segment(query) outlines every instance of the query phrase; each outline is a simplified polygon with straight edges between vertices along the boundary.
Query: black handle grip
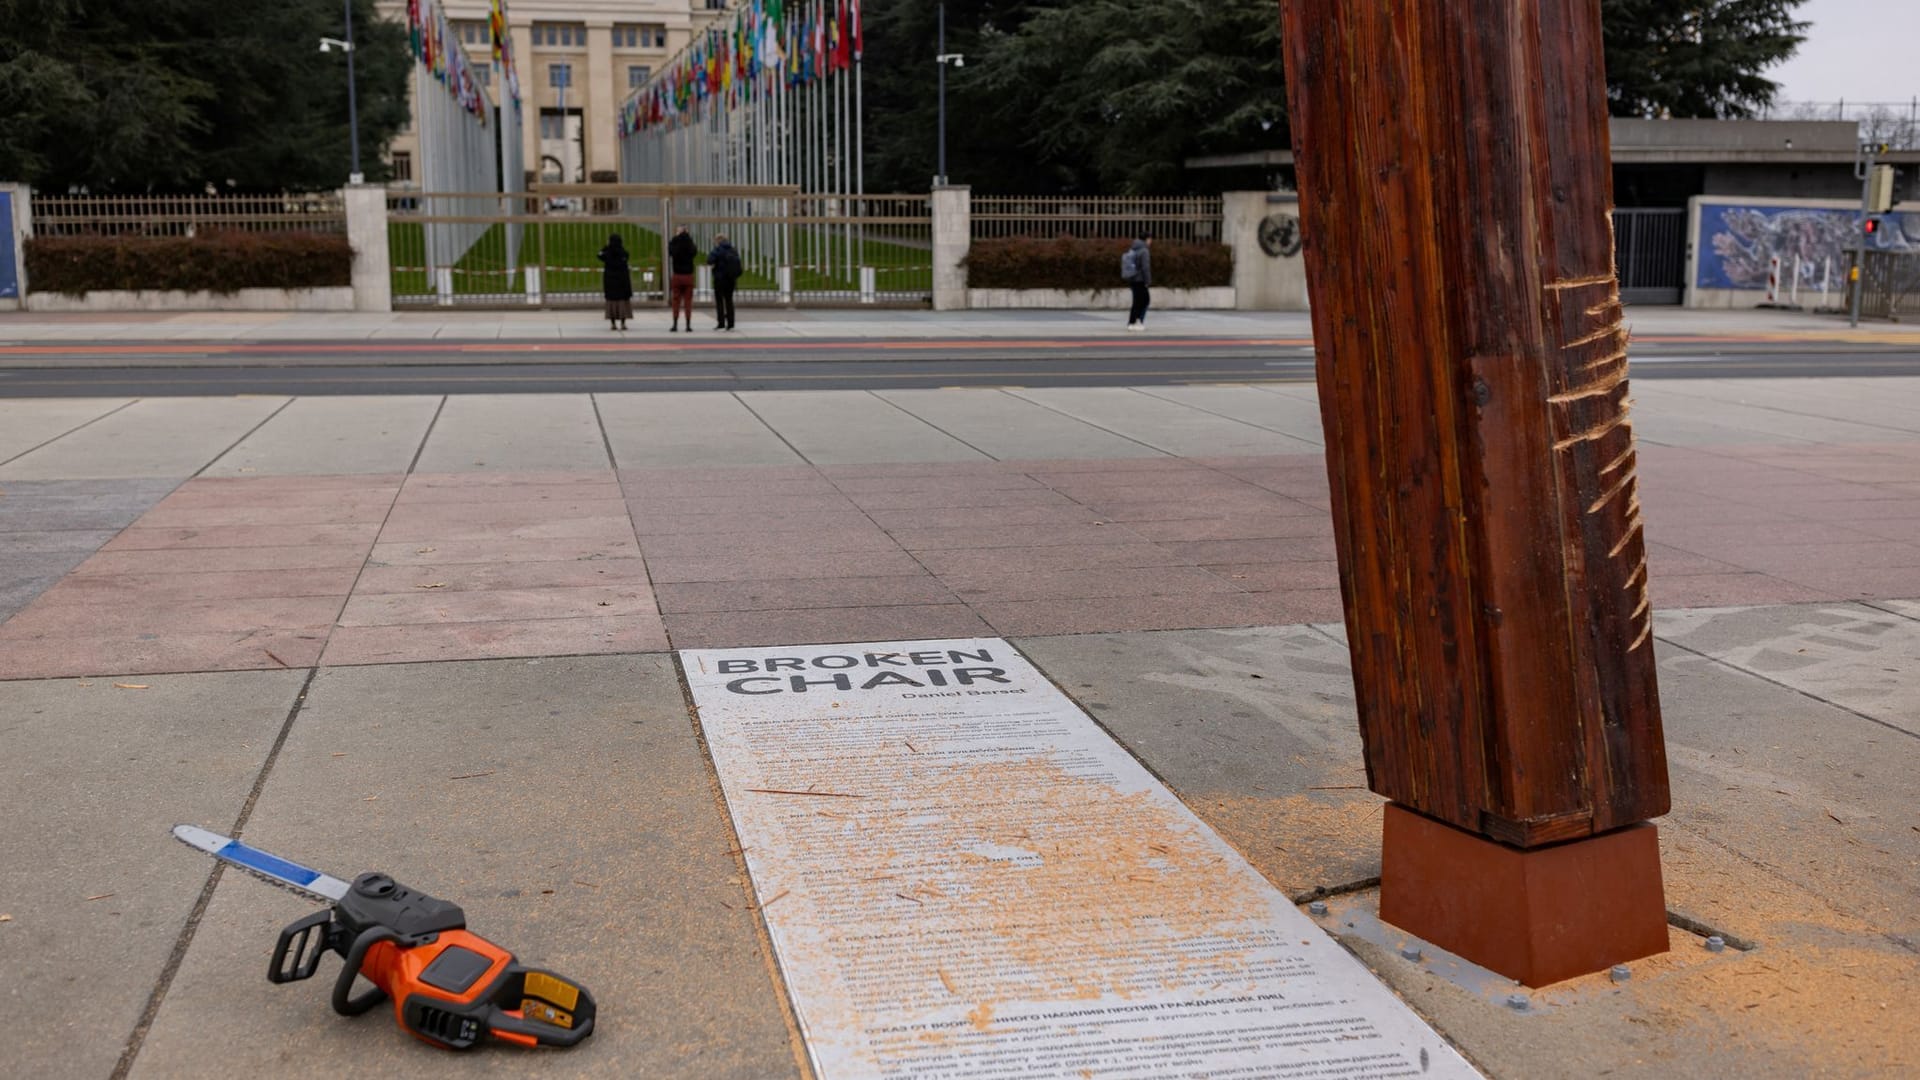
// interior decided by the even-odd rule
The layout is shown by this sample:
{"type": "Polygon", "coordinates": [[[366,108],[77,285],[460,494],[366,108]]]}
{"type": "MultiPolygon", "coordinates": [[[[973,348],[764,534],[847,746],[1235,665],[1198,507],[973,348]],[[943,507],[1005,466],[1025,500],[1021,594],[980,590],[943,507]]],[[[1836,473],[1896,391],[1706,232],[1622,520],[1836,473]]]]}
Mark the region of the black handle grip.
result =
{"type": "Polygon", "coordinates": [[[363,965],[367,951],[373,944],[383,941],[401,941],[401,936],[385,926],[374,926],[367,929],[357,936],[347,954],[344,966],[333,988],[331,1003],[337,1013],[344,1016],[362,1015],[388,998],[387,992],[378,986],[359,996],[352,995],[353,985],[363,965]]]}
{"type": "Polygon", "coordinates": [[[276,943],[268,974],[270,982],[278,984],[308,979],[315,974],[321,957],[329,948],[331,911],[321,911],[298,920],[282,930],[276,943]]]}

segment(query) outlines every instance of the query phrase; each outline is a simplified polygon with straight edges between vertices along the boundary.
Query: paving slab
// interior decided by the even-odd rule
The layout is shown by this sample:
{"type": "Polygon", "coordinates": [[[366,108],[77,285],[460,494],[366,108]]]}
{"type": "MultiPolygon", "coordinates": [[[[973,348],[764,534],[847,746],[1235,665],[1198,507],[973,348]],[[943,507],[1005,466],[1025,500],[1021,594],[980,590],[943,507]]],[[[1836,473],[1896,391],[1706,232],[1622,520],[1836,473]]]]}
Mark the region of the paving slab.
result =
{"type": "Polygon", "coordinates": [[[110,1075],[213,869],[207,860],[193,857],[165,832],[174,821],[197,821],[227,830],[238,816],[305,675],[301,672],[152,676],[139,680],[146,689],[118,689],[108,680],[0,682],[0,813],[9,825],[0,839],[0,910],[12,917],[0,927],[0,995],[10,1020],[5,1071],[14,1076],[101,1078],[110,1075]]]}
{"type": "Polygon", "coordinates": [[[416,468],[422,472],[522,472],[532,470],[604,470],[610,466],[606,445],[590,396],[582,394],[528,394],[520,395],[449,395],[419,456],[416,468]]]}
{"type": "Polygon", "coordinates": [[[400,1033],[386,1009],[353,1021],[334,1016],[325,1000],[334,960],[311,983],[267,985],[263,959],[280,927],[314,906],[242,875],[224,875],[133,1068],[135,1078],[204,1077],[210,1067],[234,1076],[525,1076],[529,1069],[560,1076],[770,1080],[799,1073],[778,991],[761,944],[734,844],[669,658],[654,655],[336,669],[319,674],[244,834],[250,842],[348,877],[374,868],[464,907],[471,927],[533,962],[576,977],[596,995],[601,1014],[592,1039],[564,1053],[530,1055],[507,1048],[460,1056],[433,1049],[400,1033]]]}
{"type": "Polygon", "coordinates": [[[140,477],[186,478],[198,472],[289,402],[285,397],[173,398],[143,399],[0,465],[0,481],[31,479],[114,479],[140,477]]]}
{"type": "Polygon", "coordinates": [[[1139,389],[1141,393],[1260,427],[1288,437],[1297,443],[1296,452],[1315,451],[1325,443],[1318,400],[1275,394],[1250,392],[1247,386],[1170,386],[1139,389]]]}
{"type": "Polygon", "coordinates": [[[1287,454],[1315,448],[1312,444],[1284,434],[1128,388],[1013,390],[1022,398],[1172,455],[1191,457],[1234,454],[1287,454]]]}
{"type": "Polygon", "coordinates": [[[623,393],[595,395],[616,465],[622,469],[682,466],[778,465],[799,462],[801,456],[736,397],[728,393],[623,393]]]}
{"type": "Polygon", "coordinates": [[[120,398],[86,398],[88,399],[0,400],[0,465],[47,442],[54,440],[129,404],[132,399],[120,398]]]}
{"type": "Polygon", "coordinates": [[[300,397],[206,468],[206,476],[310,474],[384,474],[407,472],[442,402],[439,396],[300,397]]]}
{"type": "Polygon", "coordinates": [[[1067,418],[998,389],[956,389],[876,391],[877,396],[996,459],[1126,458],[1164,456],[1162,451],[1086,423],[1067,418]]]}
{"type": "Polygon", "coordinates": [[[812,464],[984,461],[988,455],[867,391],[758,391],[738,393],[737,397],[812,464]]]}

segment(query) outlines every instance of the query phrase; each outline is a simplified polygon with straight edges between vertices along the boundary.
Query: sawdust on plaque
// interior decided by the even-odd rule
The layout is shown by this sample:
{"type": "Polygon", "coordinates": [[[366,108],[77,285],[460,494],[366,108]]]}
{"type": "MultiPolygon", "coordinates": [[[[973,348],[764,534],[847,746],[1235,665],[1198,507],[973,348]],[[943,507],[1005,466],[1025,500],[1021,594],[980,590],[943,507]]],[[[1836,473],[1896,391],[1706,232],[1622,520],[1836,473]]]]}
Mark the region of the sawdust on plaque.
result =
{"type": "MultiPolygon", "coordinates": [[[[990,1022],[996,1003],[1128,998],[1167,990],[1241,988],[1300,971],[1299,962],[1263,947],[1284,944],[1271,924],[1273,898],[1207,840],[1202,826],[1152,790],[1125,792],[1041,758],[1010,761],[917,763],[887,797],[791,811],[787,820],[792,844],[763,858],[770,881],[801,881],[795,888],[831,928],[827,942],[855,1010],[920,1013],[966,1004],[976,1025],[990,1022]]],[[[835,790],[835,776],[821,776],[821,790],[835,790]]]]}

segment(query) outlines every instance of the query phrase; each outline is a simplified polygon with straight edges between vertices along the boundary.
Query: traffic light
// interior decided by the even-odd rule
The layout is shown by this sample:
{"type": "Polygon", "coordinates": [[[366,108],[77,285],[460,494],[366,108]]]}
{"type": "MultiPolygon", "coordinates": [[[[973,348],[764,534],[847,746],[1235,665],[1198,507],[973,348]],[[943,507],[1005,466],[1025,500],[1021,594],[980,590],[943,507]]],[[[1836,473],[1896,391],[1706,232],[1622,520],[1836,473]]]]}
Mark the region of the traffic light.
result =
{"type": "Polygon", "coordinates": [[[1870,213],[1884,213],[1890,210],[1894,200],[1893,195],[1895,172],[1893,165],[1882,164],[1873,166],[1868,177],[1866,208],[1870,213]]]}
{"type": "Polygon", "coordinates": [[[1876,235],[1879,230],[1880,224],[1880,218],[1873,216],[1868,216],[1864,218],[1863,227],[1864,235],[1868,237],[1872,237],[1876,235]]]}

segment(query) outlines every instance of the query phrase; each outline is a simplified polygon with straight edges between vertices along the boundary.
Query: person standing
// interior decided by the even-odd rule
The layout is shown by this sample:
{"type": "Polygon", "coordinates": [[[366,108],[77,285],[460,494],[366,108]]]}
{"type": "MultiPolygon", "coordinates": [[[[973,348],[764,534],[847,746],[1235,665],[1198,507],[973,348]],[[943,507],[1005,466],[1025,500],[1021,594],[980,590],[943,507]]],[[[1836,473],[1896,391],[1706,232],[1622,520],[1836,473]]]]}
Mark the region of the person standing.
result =
{"type": "Polygon", "coordinates": [[[1145,331],[1144,321],[1151,302],[1151,277],[1150,249],[1153,238],[1151,234],[1142,232],[1122,257],[1122,278],[1130,287],[1132,298],[1127,331],[1145,331]]]}
{"type": "Polygon", "coordinates": [[[716,309],[716,330],[735,330],[735,289],[743,271],[743,263],[740,254],[724,233],[716,236],[714,245],[706,259],[712,275],[716,309]]]}
{"type": "Polygon", "coordinates": [[[598,253],[599,260],[603,262],[603,293],[605,301],[605,315],[612,330],[625,331],[631,316],[631,299],[633,293],[631,279],[630,258],[619,233],[610,234],[608,242],[598,253]]]}
{"type": "Polygon", "coordinates": [[[684,313],[687,333],[693,331],[693,302],[695,262],[698,254],[697,247],[686,226],[681,225],[666,248],[669,260],[670,284],[669,298],[673,321],[671,331],[679,331],[681,318],[684,313]]]}

